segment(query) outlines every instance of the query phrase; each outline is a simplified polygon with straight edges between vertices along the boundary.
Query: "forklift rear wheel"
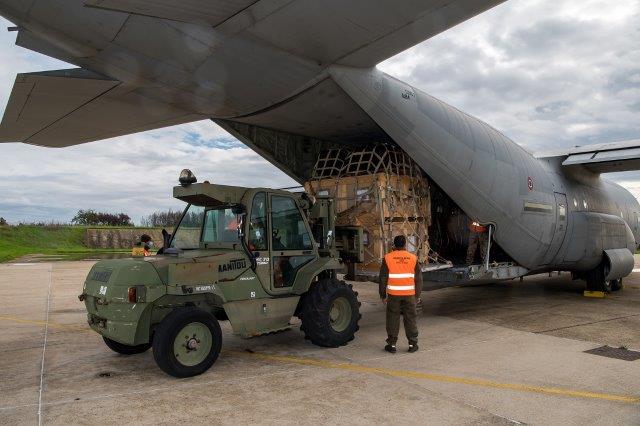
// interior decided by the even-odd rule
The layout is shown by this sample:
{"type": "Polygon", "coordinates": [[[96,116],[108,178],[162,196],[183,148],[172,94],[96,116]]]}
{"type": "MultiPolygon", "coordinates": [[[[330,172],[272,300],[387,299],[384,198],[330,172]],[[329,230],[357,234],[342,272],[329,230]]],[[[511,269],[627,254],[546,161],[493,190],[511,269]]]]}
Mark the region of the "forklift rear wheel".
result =
{"type": "Polygon", "coordinates": [[[353,339],[359,328],[358,323],[361,317],[359,312],[360,304],[357,297],[358,293],[354,291],[351,285],[339,280],[329,278],[321,280],[314,284],[301,300],[301,307],[299,316],[302,322],[301,330],[305,333],[305,337],[318,346],[329,347],[338,347],[346,344],[353,339]]]}
{"type": "Polygon", "coordinates": [[[153,351],[156,364],[166,373],[175,377],[189,377],[201,374],[208,370],[218,358],[222,344],[222,333],[218,321],[211,314],[196,308],[183,308],[174,311],[165,317],[156,330],[153,341],[153,351]]]}
{"type": "Polygon", "coordinates": [[[115,341],[103,336],[103,339],[106,345],[112,350],[117,353],[125,355],[130,355],[143,353],[147,351],[151,347],[151,343],[147,343],[138,345],[126,345],[115,341]]]}

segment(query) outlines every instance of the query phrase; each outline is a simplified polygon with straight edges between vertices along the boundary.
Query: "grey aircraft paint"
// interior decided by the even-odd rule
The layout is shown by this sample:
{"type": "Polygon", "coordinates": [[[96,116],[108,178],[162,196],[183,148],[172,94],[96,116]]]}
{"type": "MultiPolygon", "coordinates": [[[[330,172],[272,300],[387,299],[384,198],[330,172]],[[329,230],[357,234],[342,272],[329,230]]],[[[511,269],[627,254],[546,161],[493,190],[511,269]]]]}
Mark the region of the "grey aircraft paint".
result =
{"type": "Polygon", "coordinates": [[[483,223],[495,225],[494,238],[507,253],[521,265],[531,270],[563,269],[586,270],[595,268],[601,262],[603,250],[624,248],[635,251],[638,234],[639,203],[623,188],[584,170],[572,174],[554,159],[538,159],[488,125],[416,89],[377,70],[361,71],[341,67],[330,70],[333,77],[403,149],[408,152],[429,175],[467,214],[483,223]],[[607,232],[608,228],[619,229],[615,238],[607,232]],[[595,221],[606,225],[596,226],[595,221]]]}
{"type": "Polygon", "coordinates": [[[501,0],[406,0],[400,8],[394,0],[258,0],[189,0],[184,2],[139,0],[0,0],[0,13],[18,26],[17,45],[78,65],[77,69],[18,75],[0,130],[0,141],[62,147],[207,118],[214,121],[298,181],[305,181],[320,149],[368,142],[395,143],[405,150],[468,216],[495,227],[494,239],[511,258],[529,271],[564,270],[589,274],[606,264],[609,280],[630,274],[638,240],[640,205],[628,191],[600,177],[600,172],[634,169],[640,165],[640,141],[594,147],[537,158],[488,125],[374,68],[378,62],[498,4],[501,0]]]}

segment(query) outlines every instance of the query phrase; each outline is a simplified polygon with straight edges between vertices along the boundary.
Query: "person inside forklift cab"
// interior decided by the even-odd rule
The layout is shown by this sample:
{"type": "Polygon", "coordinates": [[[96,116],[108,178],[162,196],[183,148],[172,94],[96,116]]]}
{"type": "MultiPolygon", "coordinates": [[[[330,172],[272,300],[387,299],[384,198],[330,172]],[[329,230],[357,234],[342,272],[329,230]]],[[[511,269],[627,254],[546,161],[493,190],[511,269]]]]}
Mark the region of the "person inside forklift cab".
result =
{"type": "Polygon", "coordinates": [[[478,246],[480,249],[481,256],[483,260],[486,258],[488,241],[487,236],[487,227],[474,220],[470,220],[469,225],[469,232],[468,247],[466,259],[466,265],[473,265],[478,246]]]}

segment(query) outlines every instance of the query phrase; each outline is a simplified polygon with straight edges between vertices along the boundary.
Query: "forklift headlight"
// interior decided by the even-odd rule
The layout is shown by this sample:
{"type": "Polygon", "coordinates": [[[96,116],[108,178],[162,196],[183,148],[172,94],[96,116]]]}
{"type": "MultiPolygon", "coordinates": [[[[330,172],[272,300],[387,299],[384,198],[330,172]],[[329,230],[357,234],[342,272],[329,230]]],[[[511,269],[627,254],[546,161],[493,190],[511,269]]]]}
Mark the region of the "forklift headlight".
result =
{"type": "Polygon", "coordinates": [[[180,174],[179,178],[179,182],[181,186],[188,186],[192,184],[197,182],[197,178],[196,177],[191,170],[187,169],[184,169],[180,174]]]}

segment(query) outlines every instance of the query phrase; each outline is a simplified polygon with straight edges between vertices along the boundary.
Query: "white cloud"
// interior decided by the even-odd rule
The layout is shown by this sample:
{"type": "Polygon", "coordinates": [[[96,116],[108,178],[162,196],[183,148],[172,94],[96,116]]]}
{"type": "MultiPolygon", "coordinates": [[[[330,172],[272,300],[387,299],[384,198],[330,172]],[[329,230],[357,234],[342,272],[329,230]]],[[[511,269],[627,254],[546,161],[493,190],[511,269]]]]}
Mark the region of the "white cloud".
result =
{"type": "Polygon", "coordinates": [[[197,131],[214,136],[219,132],[211,121],[170,128],[62,149],[51,149],[20,144],[9,144],[1,146],[0,175],[3,199],[0,203],[0,215],[12,221],[25,220],[69,220],[78,209],[92,208],[102,211],[125,212],[137,220],[155,210],[167,208],[181,208],[181,203],[173,199],[171,191],[182,168],[191,168],[199,179],[227,185],[280,187],[292,185],[292,181],[252,151],[242,146],[229,149],[212,148],[205,145],[195,145],[188,142],[189,134],[197,131]]]}
{"type": "MultiPolygon", "coordinates": [[[[633,0],[612,2],[604,0],[509,0],[501,5],[397,56],[380,65],[382,69],[465,111],[477,116],[533,151],[640,137],[640,2],[633,0]]],[[[292,185],[292,180],[242,145],[233,142],[229,135],[209,120],[186,125],[58,150],[15,144],[0,144],[0,215],[12,220],[68,220],[80,208],[127,212],[136,219],[157,209],[179,206],[170,194],[180,169],[190,167],[201,180],[227,184],[276,187],[292,185]]],[[[12,45],[16,33],[0,33],[0,103],[6,103],[16,73],[69,67],[63,63],[12,45]]],[[[640,173],[613,175],[636,195],[640,194],[640,173]]]]}

